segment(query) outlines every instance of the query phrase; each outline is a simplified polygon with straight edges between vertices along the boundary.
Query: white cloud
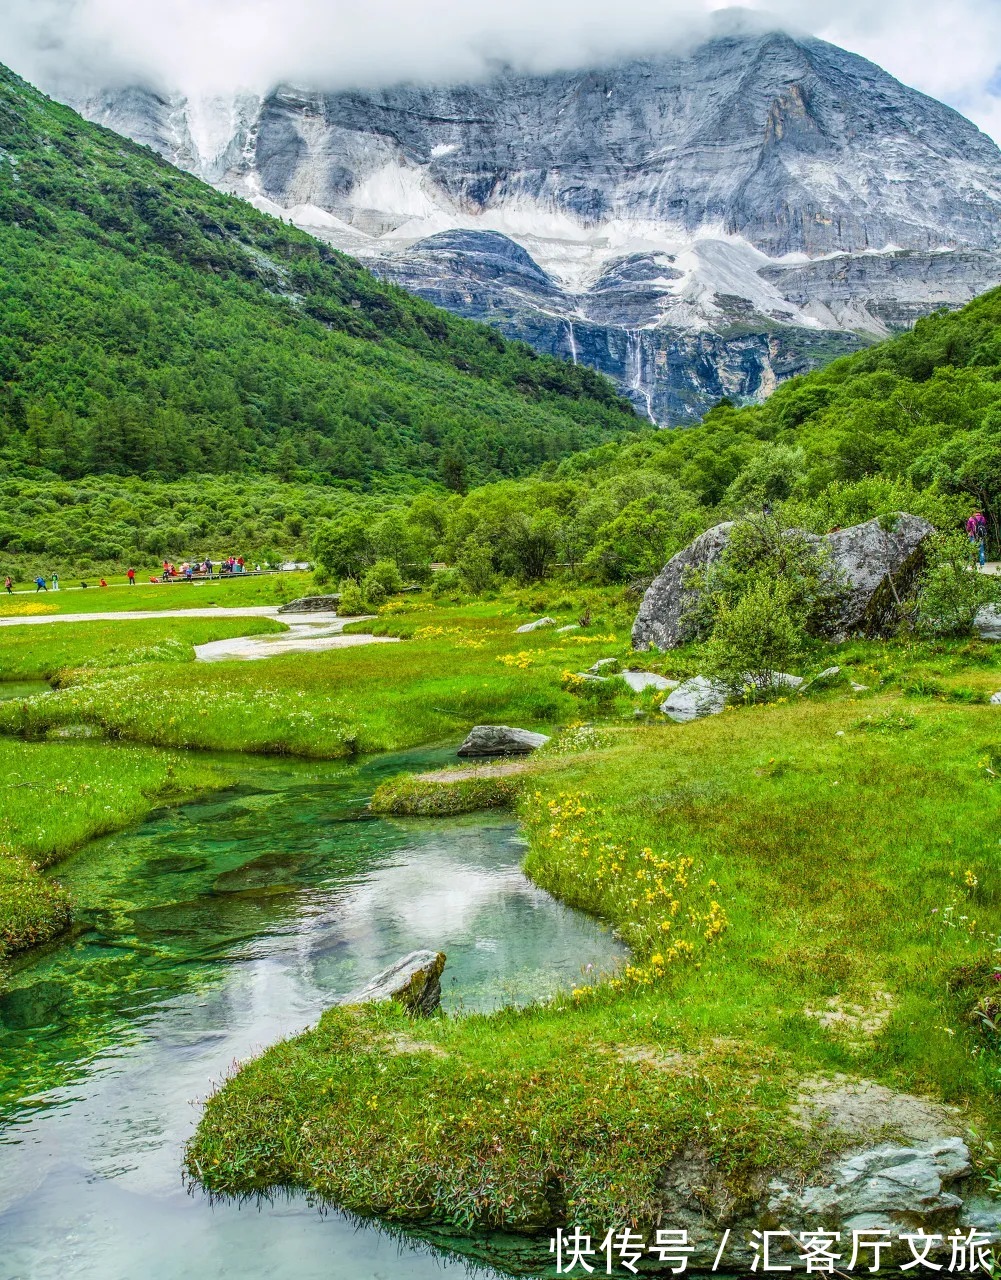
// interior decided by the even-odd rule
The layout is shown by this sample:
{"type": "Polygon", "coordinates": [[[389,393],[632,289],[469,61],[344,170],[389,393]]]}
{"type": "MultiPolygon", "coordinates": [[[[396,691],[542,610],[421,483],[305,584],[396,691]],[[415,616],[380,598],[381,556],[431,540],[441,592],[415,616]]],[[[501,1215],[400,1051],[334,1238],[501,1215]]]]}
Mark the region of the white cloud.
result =
{"type": "MultiPolygon", "coordinates": [[[[532,71],[571,67],[623,55],[648,53],[686,43],[705,29],[709,12],[727,7],[723,0],[540,0],[480,4],[466,0],[145,0],[4,0],[0,14],[0,59],[55,93],[72,82],[92,86],[143,79],[188,92],[217,92],[240,87],[263,90],[282,80],[324,88],[365,87],[406,79],[446,81],[479,75],[501,61],[532,71]]],[[[903,81],[955,106],[1001,140],[1001,88],[997,85],[1001,38],[1001,0],[766,0],[747,7],[769,12],[786,28],[811,32],[869,57],[903,81]]]]}

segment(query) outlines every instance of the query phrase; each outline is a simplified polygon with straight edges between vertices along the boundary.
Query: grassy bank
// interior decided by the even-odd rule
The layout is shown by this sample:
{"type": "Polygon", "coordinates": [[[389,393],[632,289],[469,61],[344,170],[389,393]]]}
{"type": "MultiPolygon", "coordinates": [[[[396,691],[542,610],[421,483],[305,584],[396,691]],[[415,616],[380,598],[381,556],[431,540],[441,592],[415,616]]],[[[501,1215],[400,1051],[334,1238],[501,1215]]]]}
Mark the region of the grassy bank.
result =
{"type": "Polygon", "coordinates": [[[292,599],[317,592],[312,573],[289,573],[269,575],[224,578],[201,582],[151,583],[145,580],[150,574],[142,575],[135,587],[129,587],[123,576],[109,580],[108,588],[100,588],[92,574],[87,590],[79,588],[80,578],[64,576],[60,591],[19,590],[12,594],[0,593],[0,617],[138,610],[171,610],[217,606],[230,607],[283,604],[292,599]]]}
{"type": "Polygon", "coordinates": [[[85,841],[139,821],[160,802],[214,785],[215,772],[176,756],[133,747],[113,748],[96,744],[27,744],[0,739],[0,957],[52,938],[71,922],[71,903],[61,886],[42,872],[85,841]]]}
{"type": "Polygon", "coordinates": [[[153,660],[108,674],[77,672],[74,682],[56,692],[0,707],[0,730],[36,737],[66,724],[91,724],[120,739],[174,748],[225,749],[331,758],[362,752],[399,749],[464,734],[478,721],[506,721],[523,726],[564,722],[599,711],[628,713],[643,698],[616,698],[615,689],[597,685],[575,692],[565,689],[564,673],[582,671],[600,655],[623,648],[629,639],[625,608],[612,598],[588,630],[558,636],[553,628],[530,634],[515,635],[516,626],[535,615],[517,600],[466,605],[408,604],[361,629],[407,637],[404,643],[270,658],[265,662],[216,663],[184,669],[184,697],[164,698],[161,691],[176,682],[176,667],[153,660]]]}
{"type": "Polygon", "coordinates": [[[881,696],[781,703],[739,710],[686,726],[635,728],[604,750],[567,757],[562,771],[541,774],[522,801],[530,875],[557,895],[614,923],[634,951],[630,968],[602,984],[527,1010],[410,1024],[394,1009],[332,1009],[315,1030],[274,1047],[241,1069],[210,1101],[188,1155],[188,1170],[214,1191],[241,1192],[278,1184],[305,1186],[347,1207],[393,1219],[533,1229],[570,1221],[601,1235],[611,1225],[650,1224],[669,1211],[662,1173],[677,1156],[707,1172],[706,1212],[746,1196],[776,1164],[807,1169],[838,1141],[796,1128],[789,1109],[802,1080],[845,1072],[958,1104],[983,1135],[997,1125],[1001,1053],[972,1010],[979,991],[956,981],[958,972],[988,973],[1000,958],[1001,886],[997,849],[1001,732],[995,708],[881,696]]]}
{"type": "MultiPolygon", "coordinates": [[[[232,637],[282,632],[284,625],[269,618],[245,617],[205,618],[70,622],[24,626],[0,627],[0,681],[57,677],[68,680],[103,671],[149,663],[174,664],[194,661],[194,646],[232,637]]],[[[176,668],[172,670],[167,688],[175,687],[179,677],[176,668]]]]}

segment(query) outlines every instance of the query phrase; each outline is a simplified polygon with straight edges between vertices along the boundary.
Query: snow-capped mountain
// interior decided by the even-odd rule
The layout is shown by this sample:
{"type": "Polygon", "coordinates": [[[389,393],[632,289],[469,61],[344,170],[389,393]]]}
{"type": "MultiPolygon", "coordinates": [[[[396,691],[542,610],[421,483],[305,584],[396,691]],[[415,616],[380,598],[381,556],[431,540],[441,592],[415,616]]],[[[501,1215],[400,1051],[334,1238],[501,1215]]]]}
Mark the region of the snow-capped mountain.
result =
{"type": "Polygon", "coordinates": [[[859,57],[816,39],[759,33],[716,36],[691,51],[597,69],[533,76],[504,72],[477,83],[443,87],[404,85],[373,92],[322,93],[283,85],[267,95],[197,100],[142,89],[95,94],[76,104],[87,116],[151,145],[171,160],[361,258],[374,270],[454,311],[490,321],[538,348],[593,365],[619,380],[643,412],[660,423],[688,420],[724,394],[738,399],[765,394],[782,378],[907,324],[935,307],[959,305],[1001,280],[1001,150],[970,122],[859,57]]]}

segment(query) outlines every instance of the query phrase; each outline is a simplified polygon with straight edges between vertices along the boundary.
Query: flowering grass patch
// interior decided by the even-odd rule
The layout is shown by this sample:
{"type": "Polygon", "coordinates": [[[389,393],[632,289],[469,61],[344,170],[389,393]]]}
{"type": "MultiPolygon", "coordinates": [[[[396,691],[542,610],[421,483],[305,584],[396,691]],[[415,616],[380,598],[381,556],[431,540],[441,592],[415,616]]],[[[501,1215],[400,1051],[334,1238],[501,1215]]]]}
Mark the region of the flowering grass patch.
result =
{"type": "MultiPolygon", "coordinates": [[[[495,661],[511,650],[514,628],[526,616],[514,606],[481,605],[416,609],[369,623],[354,624],[351,629],[409,636],[402,644],[283,655],[258,662],[221,662],[186,666],[180,682],[176,665],[150,660],[112,670],[78,671],[59,691],[0,706],[0,730],[37,738],[61,726],[80,723],[101,727],[110,737],[174,748],[225,749],[331,758],[362,752],[398,749],[464,735],[473,724],[499,721],[523,726],[555,724],[578,717],[580,703],[560,689],[560,673],[569,658],[562,637],[543,632],[533,647],[536,659],[528,670],[495,661]]],[[[609,650],[603,633],[587,646],[575,645],[573,658],[586,665],[609,650]]],[[[195,626],[195,620],[170,620],[171,626],[195,626]]],[[[621,710],[627,712],[633,703],[623,698],[621,710]]],[[[75,628],[98,624],[57,624],[75,628]]]]}
{"type": "Polygon", "coordinates": [[[830,1134],[795,1127],[791,1110],[800,1080],[847,1073],[960,1105],[979,1134],[996,1137],[1001,1093],[1001,1055],[970,1017],[970,993],[956,991],[953,975],[964,966],[992,972],[1001,954],[1001,791],[981,763],[1001,750],[997,709],[879,696],[868,699],[872,715],[914,721],[906,733],[852,732],[860,713],[852,699],[783,702],[736,709],[686,726],[640,726],[619,733],[600,751],[555,756],[524,790],[519,804],[530,845],[526,867],[538,884],[607,920],[632,947],[629,967],[546,1003],[487,1016],[438,1017],[416,1027],[395,1009],[331,1010],[316,1029],[272,1049],[237,1072],[210,1101],[187,1158],[190,1172],[213,1190],[240,1193],[281,1184],[307,1187],[350,1208],[400,1220],[536,1231],[577,1224],[595,1234],[626,1225],[649,1229],[672,1210],[666,1171],[677,1156],[706,1172],[714,1213],[765,1183],[774,1169],[806,1172],[838,1145],[830,1134]],[[862,1033],[846,1019],[819,1019],[817,1009],[879,1006],[884,1014],[862,1033]]]}
{"type": "Polygon", "coordinates": [[[191,662],[195,656],[193,646],[238,636],[274,633],[286,630],[283,624],[268,618],[222,616],[218,618],[181,618],[138,620],[67,622],[26,626],[0,627],[0,681],[33,678],[51,679],[63,672],[93,673],[145,663],[191,662]]]}
{"type": "Polygon", "coordinates": [[[408,775],[403,775],[382,784],[374,794],[369,805],[374,813],[421,816],[450,816],[510,805],[517,795],[520,781],[519,777],[473,777],[448,781],[441,781],[408,775]]]}
{"type": "Polygon", "coordinates": [[[27,744],[0,739],[0,957],[49,939],[64,929],[71,919],[71,904],[60,884],[44,875],[44,869],[89,839],[135,823],[164,799],[216,785],[217,774],[175,756],[133,747],[113,748],[90,744],[27,744]]]}

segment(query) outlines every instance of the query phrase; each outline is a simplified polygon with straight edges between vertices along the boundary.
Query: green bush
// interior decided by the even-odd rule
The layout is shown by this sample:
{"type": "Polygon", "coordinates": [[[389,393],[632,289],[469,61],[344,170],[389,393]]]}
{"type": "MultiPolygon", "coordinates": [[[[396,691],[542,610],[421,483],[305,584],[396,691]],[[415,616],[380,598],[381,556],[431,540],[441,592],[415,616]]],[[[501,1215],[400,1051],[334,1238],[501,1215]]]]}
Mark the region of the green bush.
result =
{"type": "Polygon", "coordinates": [[[384,558],[377,561],[367,572],[361,582],[363,594],[373,603],[381,603],[387,596],[399,593],[403,584],[396,560],[384,558]]]}
{"type": "Polygon", "coordinates": [[[718,621],[725,616],[732,627],[732,613],[745,595],[754,593],[759,609],[770,599],[774,608],[781,597],[782,607],[795,630],[812,634],[820,633],[839,603],[842,586],[832,568],[825,546],[818,545],[800,530],[787,528],[778,518],[763,515],[749,517],[734,524],[727,547],[716,563],[686,575],[685,586],[691,593],[684,623],[691,636],[704,639],[714,634],[718,621]],[[783,591],[777,594],[767,589],[781,582],[783,591]]]}
{"type": "Polygon", "coordinates": [[[959,636],[971,633],[975,614],[981,605],[998,599],[1001,594],[1001,585],[995,577],[978,572],[969,540],[964,533],[953,532],[931,536],[926,543],[927,567],[918,593],[915,620],[916,629],[922,634],[959,636]]]}
{"type": "Polygon", "coordinates": [[[757,697],[776,688],[776,674],[784,671],[801,653],[805,637],[802,626],[790,604],[791,589],[783,580],[757,579],[733,605],[724,600],[720,602],[711,639],[706,647],[706,673],[724,685],[733,696],[757,697]]]}
{"type": "Polygon", "coordinates": [[[349,578],[341,581],[339,588],[340,599],[338,612],[342,615],[351,616],[364,614],[369,611],[368,603],[357,581],[349,578]]]}

